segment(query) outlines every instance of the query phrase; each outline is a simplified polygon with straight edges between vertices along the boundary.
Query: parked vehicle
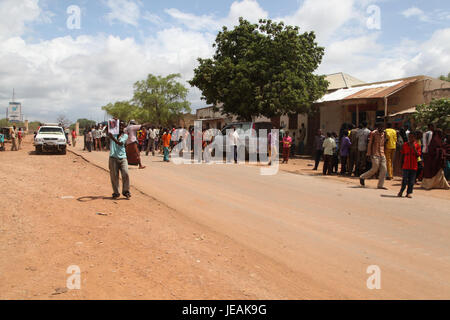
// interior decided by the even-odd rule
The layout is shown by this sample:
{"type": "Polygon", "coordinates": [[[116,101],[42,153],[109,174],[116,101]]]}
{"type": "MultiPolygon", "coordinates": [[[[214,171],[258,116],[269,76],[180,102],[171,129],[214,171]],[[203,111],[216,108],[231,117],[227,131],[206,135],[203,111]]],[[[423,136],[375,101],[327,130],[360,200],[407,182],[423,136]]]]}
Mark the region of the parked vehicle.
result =
{"type": "Polygon", "coordinates": [[[11,141],[11,135],[13,128],[14,127],[4,127],[0,129],[0,131],[4,136],[5,143],[7,141],[11,141]]]}
{"type": "Polygon", "coordinates": [[[34,142],[37,154],[40,154],[44,152],[58,152],[66,155],[67,140],[63,128],[59,126],[47,126],[45,125],[40,127],[35,137],[34,142]]]}

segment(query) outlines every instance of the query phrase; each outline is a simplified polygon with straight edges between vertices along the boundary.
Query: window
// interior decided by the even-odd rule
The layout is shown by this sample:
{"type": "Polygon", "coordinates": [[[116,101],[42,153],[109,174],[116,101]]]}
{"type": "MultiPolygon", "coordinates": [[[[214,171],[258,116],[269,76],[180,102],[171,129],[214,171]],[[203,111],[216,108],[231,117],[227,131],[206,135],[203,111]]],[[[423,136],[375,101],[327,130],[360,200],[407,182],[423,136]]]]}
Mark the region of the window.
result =
{"type": "MultiPolygon", "coordinates": [[[[367,121],[367,112],[359,112],[359,124],[361,124],[363,122],[367,121]]],[[[352,112],[352,123],[356,125],[357,123],[357,121],[356,112],[352,112]]]]}

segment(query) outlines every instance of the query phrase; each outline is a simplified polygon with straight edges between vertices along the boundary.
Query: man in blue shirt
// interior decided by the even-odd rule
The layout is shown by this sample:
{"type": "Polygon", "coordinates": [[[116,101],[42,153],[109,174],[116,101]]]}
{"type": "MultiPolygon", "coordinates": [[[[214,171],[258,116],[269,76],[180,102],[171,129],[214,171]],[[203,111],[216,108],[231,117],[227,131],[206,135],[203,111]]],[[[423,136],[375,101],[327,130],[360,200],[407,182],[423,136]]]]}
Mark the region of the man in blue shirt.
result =
{"type": "Polygon", "coordinates": [[[123,194],[127,199],[131,198],[129,177],[128,170],[128,164],[126,152],[125,148],[125,144],[128,138],[128,135],[124,133],[125,126],[125,122],[120,122],[120,130],[118,135],[112,135],[111,133],[107,133],[110,139],[110,151],[109,166],[111,182],[113,190],[113,199],[116,199],[120,197],[119,184],[119,170],[122,177],[123,186],[122,188],[123,194]]]}

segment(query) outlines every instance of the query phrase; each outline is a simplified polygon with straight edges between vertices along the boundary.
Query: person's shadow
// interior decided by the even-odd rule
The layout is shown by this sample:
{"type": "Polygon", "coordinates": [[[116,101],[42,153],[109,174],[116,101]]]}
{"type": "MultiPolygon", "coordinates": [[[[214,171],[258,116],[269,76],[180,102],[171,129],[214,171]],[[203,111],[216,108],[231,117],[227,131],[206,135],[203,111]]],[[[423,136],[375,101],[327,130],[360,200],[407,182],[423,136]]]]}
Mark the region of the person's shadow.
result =
{"type": "Polygon", "coordinates": [[[99,196],[84,196],[86,197],[81,197],[77,199],[77,201],[82,202],[89,202],[99,200],[110,200],[119,201],[128,200],[125,198],[117,198],[115,199],[111,197],[99,196]]]}
{"type": "Polygon", "coordinates": [[[386,198],[394,198],[401,199],[403,198],[396,196],[398,195],[381,195],[381,197],[386,198]]]}

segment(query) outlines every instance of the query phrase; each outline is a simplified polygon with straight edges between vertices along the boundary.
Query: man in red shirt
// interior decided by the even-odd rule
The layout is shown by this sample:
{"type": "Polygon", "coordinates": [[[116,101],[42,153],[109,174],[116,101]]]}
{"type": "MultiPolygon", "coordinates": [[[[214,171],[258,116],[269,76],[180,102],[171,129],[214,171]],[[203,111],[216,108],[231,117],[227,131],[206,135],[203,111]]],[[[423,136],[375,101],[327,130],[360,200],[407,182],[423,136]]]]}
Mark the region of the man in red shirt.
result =
{"type": "Polygon", "coordinates": [[[71,133],[72,137],[72,143],[73,147],[76,147],[76,140],[77,138],[76,131],[74,128],[71,133]]]}
{"type": "Polygon", "coordinates": [[[413,189],[415,182],[416,175],[418,168],[418,158],[421,154],[421,147],[416,141],[414,134],[409,134],[408,141],[403,144],[402,150],[403,176],[402,186],[400,191],[397,197],[402,197],[407,186],[407,197],[412,198],[413,189]]]}

